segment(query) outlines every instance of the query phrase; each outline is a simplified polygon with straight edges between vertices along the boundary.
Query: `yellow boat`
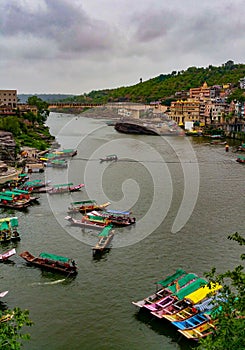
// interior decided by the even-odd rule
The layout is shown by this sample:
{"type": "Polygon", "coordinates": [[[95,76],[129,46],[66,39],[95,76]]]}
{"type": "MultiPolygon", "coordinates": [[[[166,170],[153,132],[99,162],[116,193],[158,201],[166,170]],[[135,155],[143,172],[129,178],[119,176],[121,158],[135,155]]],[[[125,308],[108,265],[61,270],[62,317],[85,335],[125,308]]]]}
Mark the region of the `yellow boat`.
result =
{"type": "Polygon", "coordinates": [[[181,334],[185,336],[186,338],[191,339],[198,341],[198,340],[207,336],[213,333],[215,327],[214,323],[207,321],[207,322],[196,327],[191,329],[185,330],[178,330],[181,334]]]}
{"type": "Polygon", "coordinates": [[[162,317],[170,321],[171,322],[177,321],[181,321],[194,315],[199,311],[195,309],[195,304],[196,304],[203,300],[208,296],[214,294],[223,287],[219,284],[216,284],[212,283],[210,287],[206,285],[191,293],[184,298],[186,301],[190,302],[190,306],[184,309],[172,314],[163,314],[162,317]]]}

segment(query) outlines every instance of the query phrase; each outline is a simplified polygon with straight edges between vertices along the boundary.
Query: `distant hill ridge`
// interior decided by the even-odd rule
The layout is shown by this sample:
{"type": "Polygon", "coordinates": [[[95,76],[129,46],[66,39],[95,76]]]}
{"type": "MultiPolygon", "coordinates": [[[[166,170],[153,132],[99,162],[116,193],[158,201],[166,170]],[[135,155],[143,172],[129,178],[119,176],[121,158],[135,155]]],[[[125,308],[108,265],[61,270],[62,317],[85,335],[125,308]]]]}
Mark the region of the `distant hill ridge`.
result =
{"type": "MultiPolygon", "coordinates": [[[[135,85],[126,87],[121,87],[114,89],[94,90],[86,94],[74,96],[74,95],[51,94],[43,95],[38,94],[37,96],[48,102],[62,101],[67,102],[94,103],[123,102],[129,102],[148,103],[156,101],[160,101],[165,104],[170,104],[171,100],[175,99],[175,94],[177,91],[188,90],[192,88],[201,86],[205,81],[209,86],[216,85],[223,85],[229,83],[235,88],[239,88],[239,80],[245,76],[245,64],[236,64],[231,60],[230,60],[218,67],[210,65],[206,68],[202,67],[189,67],[188,69],[179,71],[173,71],[168,74],[161,74],[154,78],[144,81],[140,80],[140,82],[135,85]]],[[[19,99],[22,96],[26,96],[26,100],[30,95],[18,95],[19,99]]]]}

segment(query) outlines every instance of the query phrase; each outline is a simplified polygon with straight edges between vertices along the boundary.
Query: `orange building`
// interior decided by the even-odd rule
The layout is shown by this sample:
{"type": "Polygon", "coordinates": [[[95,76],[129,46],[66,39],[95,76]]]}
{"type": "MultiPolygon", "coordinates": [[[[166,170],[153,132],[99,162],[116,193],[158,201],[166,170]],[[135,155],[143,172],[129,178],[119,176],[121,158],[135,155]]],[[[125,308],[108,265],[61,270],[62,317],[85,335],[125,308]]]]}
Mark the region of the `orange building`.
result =
{"type": "Polygon", "coordinates": [[[203,98],[210,98],[210,86],[209,88],[206,82],[203,85],[203,86],[196,88],[191,88],[190,91],[190,98],[196,99],[203,98]]]}

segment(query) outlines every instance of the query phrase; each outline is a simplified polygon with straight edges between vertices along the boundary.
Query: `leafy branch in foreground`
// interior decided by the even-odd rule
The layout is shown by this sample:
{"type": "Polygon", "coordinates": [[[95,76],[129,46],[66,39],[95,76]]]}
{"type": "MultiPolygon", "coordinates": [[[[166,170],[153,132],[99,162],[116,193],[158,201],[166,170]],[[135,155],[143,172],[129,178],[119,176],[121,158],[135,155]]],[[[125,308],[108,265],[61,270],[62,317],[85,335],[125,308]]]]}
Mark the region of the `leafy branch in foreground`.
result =
{"type": "MultiPolygon", "coordinates": [[[[213,350],[241,350],[245,349],[245,279],[244,266],[240,265],[231,270],[229,270],[222,274],[216,274],[216,270],[214,267],[211,272],[204,274],[211,282],[218,282],[223,285],[223,289],[221,293],[224,301],[221,301],[215,308],[214,313],[217,309],[216,318],[217,322],[214,333],[206,338],[201,339],[198,349],[213,350]]],[[[236,241],[241,246],[245,245],[245,239],[236,232],[228,237],[228,239],[236,241]]],[[[245,259],[245,254],[243,254],[239,257],[243,260],[245,259]]]]}
{"type": "Polygon", "coordinates": [[[8,350],[12,349],[17,350],[21,348],[22,344],[21,340],[29,340],[31,336],[27,333],[22,333],[21,331],[24,326],[30,326],[34,323],[29,319],[29,310],[22,310],[19,308],[15,308],[12,310],[7,310],[3,312],[0,311],[0,349],[8,350]]]}

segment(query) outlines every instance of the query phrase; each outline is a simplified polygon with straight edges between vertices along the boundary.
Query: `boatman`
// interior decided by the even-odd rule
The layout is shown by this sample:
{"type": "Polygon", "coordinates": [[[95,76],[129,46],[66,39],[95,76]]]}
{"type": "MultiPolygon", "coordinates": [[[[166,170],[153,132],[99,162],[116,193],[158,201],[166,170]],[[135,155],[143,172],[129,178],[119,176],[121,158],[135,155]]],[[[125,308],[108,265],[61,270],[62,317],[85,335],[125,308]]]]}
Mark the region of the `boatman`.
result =
{"type": "Polygon", "coordinates": [[[227,142],[225,146],[225,151],[228,152],[229,150],[229,146],[227,142]]]}

